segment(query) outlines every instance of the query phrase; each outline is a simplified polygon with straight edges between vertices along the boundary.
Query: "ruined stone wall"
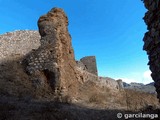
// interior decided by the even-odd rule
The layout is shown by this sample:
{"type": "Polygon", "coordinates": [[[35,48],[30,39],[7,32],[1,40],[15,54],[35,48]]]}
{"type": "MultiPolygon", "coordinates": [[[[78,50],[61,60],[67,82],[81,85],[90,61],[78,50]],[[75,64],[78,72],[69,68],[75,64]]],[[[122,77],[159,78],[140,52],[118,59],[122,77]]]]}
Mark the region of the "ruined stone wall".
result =
{"type": "Polygon", "coordinates": [[[116,80],[119,86],[119,89],[124,89],[123,81],[121,79],[117,79],[119,80],[116,80]]]}
{"type": "Polygon", "coordinates": [[[98,76],[89,72],[84,69],[83,70],[81,66],[77,66],[76,69],[78,81],[82,84],[83,84],[88,81],[94,81],[92,82],[96,81],[94,82],[98,81],[98,76]]]}
{"type": "Polygon", "coordinates": [[[31,51],[33,50],[31,49],[37,49],[40,45],[40,36],[38,32],[38,31],[25,30],[21,31],[23,30],[19,31],[9,32],[2,35],[0,35],[0,62],[7,60],[12,59],[16,57],[23,57],[31,51]]]}
{"type": "Polygon", "coordinates": [[[82,70],[87,70],[85,65],[80,61],[76,61],[77,67],[81,69],[82,70]]]}
{"type": "Polygon", "coordinates": [[[27,55],[23,62],[25,66],[27,73],[31,75],[33,79],[33,80],[38,81],[36,80],[43,81],[43,80],[47,81],[55,92],[55,94],[59,97],[68,95],[72,94],[73,97],[76,94],[77,84],[76,69],[75,71],[76,62],[75,62],[73,49],[71,43],[71,38],[67,28],[68,24],[68,19],[63,10],[58,8],[54,8],[45,15],[41,16],[38,21],[38,23],[39,31],[41,36],[40,43],[41,41],[41,46],[27,55]]]}
{"type": "Polygon", "coordinates": [[[143,41],[144,41],[144,45],[143,49],[147,52],[149,60],[149,62],[148,64],[152,73],[151,75],[154,81],[155,81],[155,85],[158,96],[157,94],[157,96],[160,100],[160,0],[143,0],[145,6],[148,10],[145,15],[144,18],[144,20],[147,26],[148,32],[146,32],[143,41]]]}
{"type": "Polygon", "coordinates": [[[103,87],[107,87],[114,90],[121,90],[125,87],[123,87],[123,83],[122,80],[115,80],[111,78],[107,77],[100,77],[98,78],[99,84],[103,87]]]}
{"type": "Polygon", "coordinates": [[[84,65],[85,66],[87,71],[98,76],[97,67],[96,60],[95,56],[87,56],[85,57],[80,59],[80,60],[84,65]]]}

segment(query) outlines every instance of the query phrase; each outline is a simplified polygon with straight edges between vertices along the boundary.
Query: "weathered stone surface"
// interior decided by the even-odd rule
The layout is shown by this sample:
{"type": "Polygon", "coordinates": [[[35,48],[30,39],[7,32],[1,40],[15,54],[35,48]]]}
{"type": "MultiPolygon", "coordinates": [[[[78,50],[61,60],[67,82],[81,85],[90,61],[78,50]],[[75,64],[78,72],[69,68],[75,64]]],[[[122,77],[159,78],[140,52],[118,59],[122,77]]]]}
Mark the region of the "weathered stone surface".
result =
{"type": "Polygon", "coordinates": [[[122,80],[117,80],[107,77],[100,77],[98,78],[99,84],[103,87],[107,87],[111,89],[111,90],[118,91],[123,89],[123,84],[122,80]]]}
{"type": "Polygon", "coordinates": [[[77,65],[77,67],[78,67],[82,70],[86,70],[86,66],[80,61],[76,61],[77,65]]]}
{"type": "Polygon", "coordinates": [[[40,31],[41,38],[40,43],[41,41],[41,45],[40,47],[29,54],[24,61],[24,62],[26,66],[26,71],[33,76],[35,76],[36,81],[38,79],[41,81],[42,78],[40,77],[42,73],[46,76],[46,79],[50,84],[55,93],[60,98],[62,94],[66,96],[72,94],[73,97],[76,93],[76,87],[77,81],[75,69],[76,63],[74,58],[74,54],[73,49],[71,43],[71,38],[67,28],[68,24],[68,19],[63,10],[58,8],[54,8],[45,15],[41,16],[38,21],[39,33],[40,31]]]}
{"type": "Polygon", "coordinates": [[[5,61],[12,58],[13,61],[13,58],[21,58],[23,57],[31,51],[33,50],[31,49],[37,49],[40,45],[40,40],[39,42],[40,36],[38,32],[38,31],[25,30],[21,30],[21,31],[8,32],[2,35],[0,35],[0,62],[5,61]]]}
{"type": "Polygon", "coordinates": [[[149,61],[148,65],[150,66],[150,69],[152,72],[151,76],[155,82],[156,92],[157,90],[157,95],[160,101],[160,98],[160,66],[160,34],[160,19],[159,21],[160,15],[160,0],[143,0],[145,6],[148,10],[145,15],[144,20],[147,26],[148,32],[146,32],[146,33],[143,40],[144,40],[144,45],[143,49],[146,50],[148,55],[149,61]]]}

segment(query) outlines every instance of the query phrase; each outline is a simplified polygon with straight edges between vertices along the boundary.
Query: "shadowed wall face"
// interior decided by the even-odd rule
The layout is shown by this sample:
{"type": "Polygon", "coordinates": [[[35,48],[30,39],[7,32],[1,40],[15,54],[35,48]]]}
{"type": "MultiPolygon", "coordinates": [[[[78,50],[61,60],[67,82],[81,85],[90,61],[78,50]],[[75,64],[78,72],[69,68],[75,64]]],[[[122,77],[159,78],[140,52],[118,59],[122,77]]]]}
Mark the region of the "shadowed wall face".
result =
{"type": "Polygon", "coordinates": [[[158,0],[143,0],[145,6],[148,10],[143,18],[147,26],[148,32],[145,33],[144,40],[143,38],[144,44],[143,49],[147,52],[149,60],[149,62],[148,64],[152,73],[151,75],[154,81],[155,81],[155,85],[157,93],[157,97],[158,97],[160,101],[160,1],[158,0]]]}

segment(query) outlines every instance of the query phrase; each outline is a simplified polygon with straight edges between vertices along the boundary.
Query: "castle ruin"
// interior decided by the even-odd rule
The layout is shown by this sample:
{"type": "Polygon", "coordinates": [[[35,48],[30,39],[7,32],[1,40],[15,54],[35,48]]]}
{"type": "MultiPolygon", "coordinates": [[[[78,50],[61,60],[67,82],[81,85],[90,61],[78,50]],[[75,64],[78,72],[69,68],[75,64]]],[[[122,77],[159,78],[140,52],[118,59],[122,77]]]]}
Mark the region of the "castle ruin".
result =
{"type": "Polygon", "coordinates": [[[58,99],[61,99],[61,97],[68,96],[76,97],[79,93],[79,89],[89,83],[94,85],[89,87],[96,86],[102,88],[109,88],[116,91],[123,89],[123,85],[122,81],[117,81],[113,79],[105,77],[98,77],[98,73],[96,60],[96,56],[87,56],[82,58],[78,61],[75,61],[74,52],[71,41],[71,37],[68,31],[68,19],[63,10],[58,8],[54,8],[46,14],[40,17],[38,21],[39,33],[36,31],[18,31],[10,33],[5,34],[0,36],[1,41],[0,50],[0,62],[10,59],[10,60],[16,57],[17,55],[16,59],[23,67],[25,72],[29,77],[33,84],[37,90],[45,84],[49,85],[53,92],[54,92],[58,99]],[[11,46],[10,50],[8,46],[11,46]],[[7,48],[8,50],[3,51],[7,48]]]}
{"type": "Polygon", "coordinates": [[[84,65],[87,71],[98,76],[97,67],[96,59],[95,56],[86,56],[88,57],[84,57],[80,59],[80,60],[84,65]]]}

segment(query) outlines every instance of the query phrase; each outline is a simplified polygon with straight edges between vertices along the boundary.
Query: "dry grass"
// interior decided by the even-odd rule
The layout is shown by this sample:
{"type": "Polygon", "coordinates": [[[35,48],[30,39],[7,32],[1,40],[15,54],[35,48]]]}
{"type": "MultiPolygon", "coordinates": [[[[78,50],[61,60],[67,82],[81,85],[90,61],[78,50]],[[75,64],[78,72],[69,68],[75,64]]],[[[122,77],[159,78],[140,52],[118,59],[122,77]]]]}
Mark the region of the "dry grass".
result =
{"type": "Polygon", "coordinates": [[[10,61],[6,61],[0,64],[0,94],[2,95],[15,96],[20,98],[24,98],[26,97],[31,99],[34,98],[44,98],[51,97],[51,96],[53,93],[52,89],[48,85],[47,83],[42,86],[36,87],[33,85],[33,81],[32,81],[30,76],[28,76],[24,70],[23,66],[17,60],[14,60],[10,61]]]}
{"type": "Polygon", "coordinates": [[[92,81],[87,81],[87,82],[83,84],[80,88],[79,95],[80,102],[85,106],[90,107],[97,108],[97,106],[102,109],[119,109],[132,110],[137,111],[141,109],[151,105],[152,106],[155,108],[159,106],[159,102],[156,96],[156,95],[151,94],[132,90],[113,90],[109,88],[105,87],[103,87],[103,88],[99,86],[92,81]]]}
{"type": "Polygon", "coordinates": [[[0,64],[0,97],[1,95],[0,102],[0,118],[7,120],[23,120],[24,118],[33,120],[37,119],[41,120],[42,119],[54,120],[63,119],[75,120],[79,117],[79,120],[86,120],[90,119],[97,120],[106,120],[106,118],[111,119],[109,120],[114,120],[118,112],[125,112],[125,110],[138,111],[148,107],[146,106],[151,106],[155,109],[159,104],[158,100],[155,95],[150,94],[141,92],[137,92],[132,90],[113,90],[106,87],[102,87],[98,85],[92,81],[88,81],[80,85],[77,97],[77,102],[75,102],[75,105],[70,104],[71,100],[70,101],[71,96],[67,96],[63,98],[63,103],[58,103],[57,107],[57,104],[50,101],[54,100],[54,95],[52,90],[49,85],[45,82],[44,86],[34,87],[30,77],[25,72],[21,64],[17,60],[13,61],[7,61],[4,63],[0,64]],[[15,101],[9,98],[19,99],[15,101]],[[31,102],[36,99],[37,103],[31,102]],[[6,96],[5,100],[4,101],[3,96],[6,96]],[[45,102],[49,100],[50,102],[45,102]]]}

